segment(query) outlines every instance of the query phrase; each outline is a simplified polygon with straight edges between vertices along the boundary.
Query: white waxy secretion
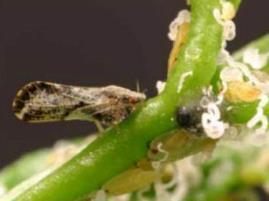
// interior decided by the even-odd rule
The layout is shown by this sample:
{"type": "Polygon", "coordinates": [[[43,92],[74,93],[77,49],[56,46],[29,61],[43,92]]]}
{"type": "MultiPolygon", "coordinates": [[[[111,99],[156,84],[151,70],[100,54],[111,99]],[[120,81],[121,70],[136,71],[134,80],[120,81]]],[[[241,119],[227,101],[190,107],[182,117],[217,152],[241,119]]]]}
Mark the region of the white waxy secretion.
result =
{"type": "Polygon", "coordinates": [[[248,121],[247,126],[249,128],[253,128],[260,123],[260,127],[256,129],[256,132],[259,133],[263,133],[267,130],[268,126],[268,120],[266,116],[264,114],[264,107],[268,104],[269,100],[268,96],[264,95],[261,95],[259,105],[258,105],[256,114],[248,121]]]}
{"type": "Polygon", "coordinates": [[[208,137],[212,139],[217,139],[223,136],[225,132],[225,131],[228,127],[228,124],[224,123],[221,119],[220,111],[216,104],[217,103],[211,102],[206,106],[207,111],[202,114],[202,125],[205,132],[208,137]]]}
{"type": "Polygon", "coordinates": [[[226,67],[221,70],[220,77],[223,82],[238,81],[243,81],[243,74],[238,68],[230,67],[226,67]]]}
{"type": "Polygon", "coordinates": [[[163,156],[160,160],[156,161],[152,161],[151,164],[154,169],[158,170],[161,166],[162,163],[166,161],[169,155],[169,152],[168,152],[162,148],[163,144],[161,143],[160,142],[157,146],[157,148],[158,152],[163,154],[163,156]]]}
{"type": "Polygon", "coordinates": [[[269,54],[260,54],[258,49],[254,48],[249,48],[245,50],[243,54],[243,62],[250,65],[253,69],[260,69],[265,66],[269,57],[269,54]]]}
{"type": "Polygon", "coordinates": [[[172,41],[175,41],[178,33],[179,26],[183,24],[184,23],[190,23],[191,19],[191,15],[189,11],[185,9],[183,10],[181,10],[178,14],[176,18],[170,23],[169,28],[168,38],[172,41]]]}
{"type": "Polygon", "coordinates": [[[234,39],[236,35],[236,28],[235,23],[231,20],[234,18],[236,11],[232,3],[227,1],[222,1],[221,4],[221,9],[215,8],[213,11],[213,15],[216,20],[223,28],[223,47],[227,46],[226,45],[226,41],[230,41],[234,39]]]}
{"type": "Polygon", "coordinates": [[[223,27],[224,31],[223,29],[223,36],[225,40],[229,41],[233,40],[236,36],[236,26],[234,22],[230,20],[228,20],[224,22],[223,27]]]}
{"type": "Polygon", "coordinates": [[[158,94],[160,94],[162,91],[163,93],[163,91],[165,88],[166,82],[161,81],[157,81],[156,86],[158,94]]]}
{"type": "Polygon", "coordinates": [[[183,87],[184,82],[185,82],[188,77],[193,75],[193,72],[192,71],[188,71],[188,72],[183,73],[180,78],[178,86],[177,93],[180,93],[183,87]]]}

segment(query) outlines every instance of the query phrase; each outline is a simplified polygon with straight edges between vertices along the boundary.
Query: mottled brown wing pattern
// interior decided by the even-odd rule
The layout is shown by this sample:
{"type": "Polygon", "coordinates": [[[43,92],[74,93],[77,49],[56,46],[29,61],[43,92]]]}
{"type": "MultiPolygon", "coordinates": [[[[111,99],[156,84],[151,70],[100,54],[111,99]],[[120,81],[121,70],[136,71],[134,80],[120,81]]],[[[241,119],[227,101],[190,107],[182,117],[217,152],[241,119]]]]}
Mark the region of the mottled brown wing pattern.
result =
{"type": "Polygon", "coordinates": [[[39,81],[35,81],[26,85],[19,90],[13,102],[13,109],[16,116],[21,120],[28,122],[34,122],[34,123],[65,120],[86,120],[90,121],[97,120],[104,126],[108,126],[111,124],[117,123],[127,117],[135,108],[137,104],[145,100],[145,95],[141,93],[132,91],[121,87],[110,85],[112,86],[100,87],[80,87],[39,81]]]}

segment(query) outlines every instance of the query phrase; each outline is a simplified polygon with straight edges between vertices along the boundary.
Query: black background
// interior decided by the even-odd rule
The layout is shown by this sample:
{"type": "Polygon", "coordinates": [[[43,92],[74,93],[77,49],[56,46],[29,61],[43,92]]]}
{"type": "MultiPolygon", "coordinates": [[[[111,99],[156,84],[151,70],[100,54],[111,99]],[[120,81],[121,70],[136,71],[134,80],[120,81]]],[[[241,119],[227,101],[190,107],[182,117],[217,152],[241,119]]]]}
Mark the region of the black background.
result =
{"type": "MultiPolygon", "coordinates": [[[[19,121],[13,116],[11,108],[12,100],[18,88],[30,81],[37,80],[43,80],[75,85],[96,86],[115,84],[130,88],[136,89],[136,81],[139,81],[141,89],[145,90],[149,96],[155,95],[155,81],[165,78],[167,58],[171,44],[167,38],[168,25],[180,9],[186,8],[184,0],[90,0],[86,1],[78,0],[74,1],[24,0],[5,0],[1,2],[0,18],[1,22],[0,87],[0,167],[26,152],[39,147],[48,146],[58,139],[71,137],[86,134],[94,130],[94,126],[86,122],[66,122],[42,124],[29,124],[19,121]]],[[[229,46],[229,50],[234,50],[247,42],[268,32],[269,19],[268,0],[245,0],[236,19],[238,31],[237,38],[229,46]]]]}

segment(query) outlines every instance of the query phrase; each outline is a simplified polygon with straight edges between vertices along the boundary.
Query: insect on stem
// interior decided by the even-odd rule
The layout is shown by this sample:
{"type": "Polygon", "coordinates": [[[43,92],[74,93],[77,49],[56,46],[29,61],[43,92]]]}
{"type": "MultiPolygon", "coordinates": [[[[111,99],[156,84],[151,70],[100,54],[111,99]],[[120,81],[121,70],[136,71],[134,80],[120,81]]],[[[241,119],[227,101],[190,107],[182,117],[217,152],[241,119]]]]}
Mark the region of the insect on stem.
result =
{"type": "Polygon", "coordinates": [[[84,87],[65,85],[47,82],[35,81],[26,85],[19,90],[13,102],[13,110],[17,118],[24,121],[34,123],[67,120],[80,120],[98,122],[96,125],[100,130],[103,126],[106,127],[118,123],[129,116],[135,109],[138,103],[143,102],[146,98],[143,93],[135,92],[128,89],[112,85],[104,87],[84,87]]]}

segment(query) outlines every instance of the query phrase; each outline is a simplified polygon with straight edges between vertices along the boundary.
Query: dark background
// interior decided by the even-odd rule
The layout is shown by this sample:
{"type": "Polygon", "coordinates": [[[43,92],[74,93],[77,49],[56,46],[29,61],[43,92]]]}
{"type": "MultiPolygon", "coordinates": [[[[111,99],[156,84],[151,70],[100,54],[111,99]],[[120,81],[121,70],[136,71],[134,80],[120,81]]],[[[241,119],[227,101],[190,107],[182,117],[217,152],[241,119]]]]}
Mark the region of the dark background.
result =
{"type": "MultiPolygon", "coordinates": [[[[23,153],[39,147],[48,146],[60,138],[68,138],[89,133],[96,128],[86,122],[66,122],[42,124],[29,124],[19,121],[13,116],[11,108],[12,100],[17,90],[27,82],[35,80],[43,80],[75,85],[96,86],[115,84],[130,88],[136,89],[136,81],[139,81],[141,89],[145,90],[150,97],[155,93],[155,81],[165,78],[167,58],[171,44],[167,39],[168,25],[180,9],[186,8],[184,0],[90,0],[86,1],[78,0],[74,1],[24,0],[4,0],[1,4],[0,16],[1,24],[0,31],[1,35],[0,78],[0,167],[15,159],[23,153]]],[[[268,32],[269,19],[268,0],[245,0],[236,19],[238,31],[236,40],[229,46],[230,50],[235,50],[247,42],[268,32]]]]}

